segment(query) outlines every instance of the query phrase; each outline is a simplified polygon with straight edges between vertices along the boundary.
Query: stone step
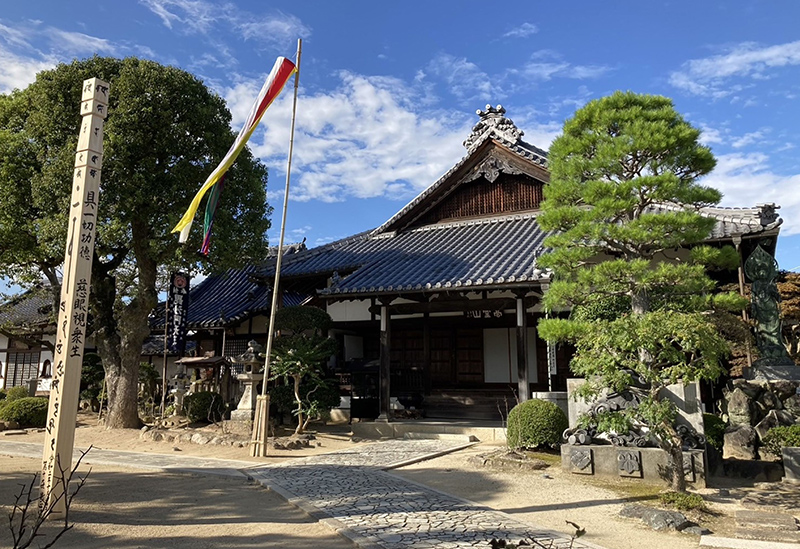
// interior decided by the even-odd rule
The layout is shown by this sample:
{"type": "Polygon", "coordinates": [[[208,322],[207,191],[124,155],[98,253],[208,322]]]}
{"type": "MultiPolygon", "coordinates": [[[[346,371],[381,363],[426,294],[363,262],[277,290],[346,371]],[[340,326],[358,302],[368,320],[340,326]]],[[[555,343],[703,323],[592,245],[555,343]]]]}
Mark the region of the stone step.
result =
{"type": "Polygon", "coordinates": [[[731,538],[709,535],[705,535],[700,538],[699,547],[703,548],[726,549],[797,549],[797,543],[788,543],[773,541],[761,541],[750,539],[743,539],[731,538]]]}
{"type": "Polygon", "coordinates": [[[800,531],[796,530],[794,531],[776,530],[771,528],[749,528],[737,527],[735,533],[738,538],[750,540],[758,540],[772,542],[787,542],[800,543],[800,531]]]}
{"type": "Polygon", "coordinates": [[[769,512],[750,510],[740,510],[735,512],[735,522],[738,527],[747,528],[754,528],[794,532],[798,531],[798,527],[796,519],[791,515],[784,513],[769,512]]]}

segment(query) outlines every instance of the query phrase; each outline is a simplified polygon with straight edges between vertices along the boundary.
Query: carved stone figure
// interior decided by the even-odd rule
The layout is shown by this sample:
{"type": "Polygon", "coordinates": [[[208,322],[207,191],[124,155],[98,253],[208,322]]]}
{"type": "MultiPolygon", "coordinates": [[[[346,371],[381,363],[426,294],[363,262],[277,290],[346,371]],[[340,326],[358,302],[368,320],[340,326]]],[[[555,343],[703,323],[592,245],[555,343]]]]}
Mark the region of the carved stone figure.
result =
{"type": "Polygon", "coordinates": [[[790,365],[794,365],[782,341],[779,302],[780,298],[776,283],[778,272],[778,265],[775,259],[759,245],[746,261],[744,266],[745,272],[751,281],[751,306],[752,314],[756,322],[756,344],[761,358],[754,363],[754,367],[790,365]]]}

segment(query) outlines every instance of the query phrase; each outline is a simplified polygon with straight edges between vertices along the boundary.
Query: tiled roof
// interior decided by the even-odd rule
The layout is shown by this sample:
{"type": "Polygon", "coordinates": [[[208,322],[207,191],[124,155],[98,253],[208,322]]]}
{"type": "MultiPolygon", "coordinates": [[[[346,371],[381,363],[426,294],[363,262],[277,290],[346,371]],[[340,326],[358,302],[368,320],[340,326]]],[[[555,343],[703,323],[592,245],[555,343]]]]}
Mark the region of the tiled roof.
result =
{"type": "MultiPolygon", "coordinates": [[[[164,335],[163,334],[152,334],[145,339],[142,349],[142,355],[163,355],[164,351],[164,335]]],[[[197,349],[197,342],[193,340],[187,340],[185,344],[185,354],[191,354],[197,349]]],[[[174,356],[177,354],[168,350],[168,356],[174,356]]]]}
{"type": "Polygon", "coordinates": [[[53,300],[49,287],[39,287],[15,297],[0,306],[0,323],[20,327],[37,327],[52,323],[53,300]]]}
{"type": "MultiPolygon", "coordinates": [[[[776,229],[783,223],[777,212],[780,207],[773,203],[757,204],[754,208],[705,207],[698,210],[701,215],[718,220],[709,239],[730,238],[735,235],[745,235],[764,232],[776,229]]],[[[652,207],[650,212],[669,211],[677,211],[687,208],[683,205],[662,203],[652,207]]]]}
{"type": "Polygon", "coordinates": [[[430,225],[399,233],[373,234],[366,233],[293,256],[284,265],[281,275],[286,277],[337,272],[344,276],[334,279],[330,287],[320,290],[322,294],[337,294],[420,292],[450,288],[497,288],[502,286],[523,285],[549,280],[549,273],[537,268],[535,259],[543,251],[542,242],[546,234],[539,228],[534,214],[528,213],[466,220],[450,223],[430,225]]]}
{"type": "MultiPolygon", "coordinates": [[[[253,276],[260,272],[259,268],[251,265],[241,269],[231,269],[223,273],[211,275],[190,290],[190,297],[187,324],[188,328],[199,328],[220,327],[239,322],[255,314],[271,310],[271,288],[261,283],[253,276]]],[[[283,297],[283,306],[299,306],[309,297],[296,293],[286,291],[283,297]]],[[[163,320],[164,302],[156,308],[150,325],[154,330],[164,325],[163,320]]]]}

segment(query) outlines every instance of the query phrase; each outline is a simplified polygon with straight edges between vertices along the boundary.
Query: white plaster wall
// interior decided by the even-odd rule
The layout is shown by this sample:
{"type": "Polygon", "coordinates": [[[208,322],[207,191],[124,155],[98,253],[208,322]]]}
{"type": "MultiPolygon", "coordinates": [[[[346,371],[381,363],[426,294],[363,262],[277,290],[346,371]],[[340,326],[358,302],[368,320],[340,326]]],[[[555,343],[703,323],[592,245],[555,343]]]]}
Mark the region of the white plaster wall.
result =
{"type": "Polygon", "coordinates": [[[371,302],[367,300],[360,300],[358,301],[347,301],[331,303],[327,303],[327,311],[334,321],[363,321],[372,319],[369,309],[371,302]]]}
{"type": "MultiPolygon", "coordinates": [[[[486,383],[516,383],[518,379],[517,371],[516,328],[492,328],[483,330],[484,344],[484,377],[486,383]]],[[[536,329],[530,326],[527,330],[527,349],[530,383],[536,383],[538,379],[536,345],[536,329]]]]}

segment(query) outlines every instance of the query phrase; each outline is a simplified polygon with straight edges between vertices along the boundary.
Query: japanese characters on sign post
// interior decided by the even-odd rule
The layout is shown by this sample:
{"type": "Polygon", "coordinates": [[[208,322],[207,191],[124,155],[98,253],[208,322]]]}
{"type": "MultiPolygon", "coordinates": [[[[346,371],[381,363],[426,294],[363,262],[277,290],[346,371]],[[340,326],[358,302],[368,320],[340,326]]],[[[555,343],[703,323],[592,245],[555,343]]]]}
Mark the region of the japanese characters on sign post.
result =
{"type": "Polygon", "coordinates": [[[98,199],[103,149],[103,129],[108,107],[109,84],[93,77],[83,82],[80,111],[82,116],[74,167],[62,286],[57,326],[53,378],[51,386],[41,481],[41,495],[47,495],[47,501],[55,502],[54,513],[64,513],[65,479],[61,476],[71,468],[80,381],[87,324],[92,262],[96,234],[98,199]]]}
{"type": "Polygon", "coordinates": [[[168,318],[168,347],[173,352],[183,356],[185,349],[188,307],[189,305],[189,287],[190,277],[183,273],[177,272],[172,274],[168,296],[168,308],[169,313],[168,318]]]}

